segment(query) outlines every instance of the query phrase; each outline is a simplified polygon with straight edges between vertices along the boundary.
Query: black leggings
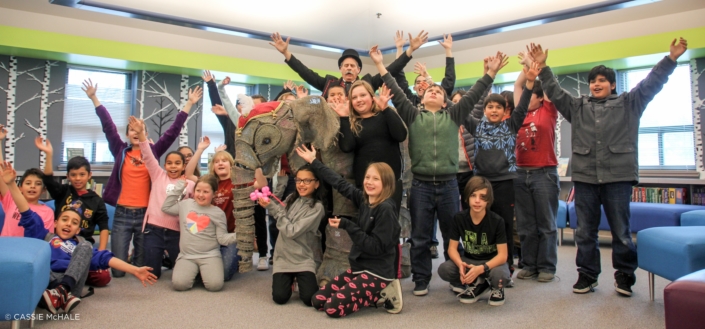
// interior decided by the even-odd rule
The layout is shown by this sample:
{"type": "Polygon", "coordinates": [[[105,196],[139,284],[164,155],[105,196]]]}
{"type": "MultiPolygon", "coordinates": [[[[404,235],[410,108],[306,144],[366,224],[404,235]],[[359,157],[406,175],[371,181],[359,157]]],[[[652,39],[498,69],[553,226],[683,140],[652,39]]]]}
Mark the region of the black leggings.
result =
{"type": "Polygon", "coordinates": [[[325,311],[328,316],[336,318],[343,317],[358,311],[363,307],[375,306],[380,297],[379,294],[391,281],[384,280],[367,273],[353,274],[350,268],[348,270],[332,279],[329,283],[322,287],[312,298],[312,305],[317,309],[321,311],[325,311]]]}
{"type": "Polygon", "coordinates": [[[266,257],[268,249],[267,234],[267,221],[266,210],[262,207],[256,204],[254,213],[255,225],[255,233],[258,250],[260,257],[266,257]]]}
{"type": "Polygon", "coordinates": [[[318,290],[316,275],[312,272],[297,272],[293,273],[273,273],[272,294],[274,302],[278,304],[286,304],[292,295],[292,286],[294,278],[296,278],[299,290],[299,298],[308,306],[312,306],[312,297],[318,290]]]}

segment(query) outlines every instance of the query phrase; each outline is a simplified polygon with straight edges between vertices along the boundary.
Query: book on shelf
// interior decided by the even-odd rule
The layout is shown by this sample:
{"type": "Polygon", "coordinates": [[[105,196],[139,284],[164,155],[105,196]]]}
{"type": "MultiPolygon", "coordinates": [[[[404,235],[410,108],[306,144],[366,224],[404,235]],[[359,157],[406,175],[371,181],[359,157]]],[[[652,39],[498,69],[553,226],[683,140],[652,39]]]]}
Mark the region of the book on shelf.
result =
{"type": "Polygon", "coordinates": [[[702,205],[705,201],[705,189],[695,189],[690,199],[688,199],[688,189],[686,188],[646,187],[633,187],[631,199],[632,202],[652,203],[673,204],[685,204],[702,205]]]}

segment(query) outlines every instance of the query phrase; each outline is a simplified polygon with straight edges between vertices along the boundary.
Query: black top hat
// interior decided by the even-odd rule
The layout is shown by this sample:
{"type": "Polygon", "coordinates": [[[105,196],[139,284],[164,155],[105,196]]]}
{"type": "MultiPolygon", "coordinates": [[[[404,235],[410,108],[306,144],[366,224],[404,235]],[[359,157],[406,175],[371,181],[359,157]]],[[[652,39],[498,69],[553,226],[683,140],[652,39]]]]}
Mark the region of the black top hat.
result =
{"type": "Polygon", "coordinates": [[[362,68],[362,63],[360,59],[359,54],[355,49],[346,49],[341,56],[338,61],[339,67],[343,66],[342,65],[343,60],[349,57],[351,57],[355,59],[358,64],[359,67],[362,68]]]}

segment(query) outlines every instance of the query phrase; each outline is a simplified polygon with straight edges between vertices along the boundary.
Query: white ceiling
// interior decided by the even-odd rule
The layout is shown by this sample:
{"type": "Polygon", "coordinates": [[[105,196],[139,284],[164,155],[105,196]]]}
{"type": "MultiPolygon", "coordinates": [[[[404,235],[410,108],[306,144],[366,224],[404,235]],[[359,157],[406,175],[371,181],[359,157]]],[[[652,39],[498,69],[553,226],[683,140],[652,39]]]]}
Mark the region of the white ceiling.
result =
{"type": "Polygon", "coordinates": [[[374,1],[370,0],[300,0],[296,1],[286,0],[248,1],[213,0],[185,1],[181,0],[92,0],[91,4],[102,4],[185,19],[266,33],[278,31],[284,35],[301,40],[344,48],[368,49],[377,43],[381,48],[394,47],[393,36],[397,29],[416,34],[424,28],[432,38],[447,33],[455,33],[573,9],[597,4],[615,2],[600,0],[539,0],[463,1],[401,0],[374,1]],[[378,19],[376,13],[382,13],[378,19]]]}

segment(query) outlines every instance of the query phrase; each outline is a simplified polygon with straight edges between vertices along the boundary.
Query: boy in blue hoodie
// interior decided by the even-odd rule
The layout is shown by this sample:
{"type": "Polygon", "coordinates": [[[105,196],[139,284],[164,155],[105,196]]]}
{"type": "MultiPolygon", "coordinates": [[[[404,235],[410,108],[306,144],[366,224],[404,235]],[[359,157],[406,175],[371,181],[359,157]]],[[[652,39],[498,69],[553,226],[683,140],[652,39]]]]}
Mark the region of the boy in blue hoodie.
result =
{"type": "Polygon", "coordinates": [[[43,294],[40,305],[55,314],[62,308],[67,314],[81,302],[80,298],[89,270],[107,269],[111,267],[135,275],[146,287],[146,282],[152,284],[157,280],[149,267],[136,267],[114,257],[110,251],[93,249],[92,244],[79,235],[81,215],[71,208],[64,211],[55,219],[55,232],[51,233],[44,226],[42,220],[29,206],[16,184],[11,184],[16,178],[16,172],[8,162],[3,162],[0,166],[2,170],[2,179],[8,184],[10,192],[16,204],[21,215],[19,225],[24,227],[24,237],[42,239],[50,243],[51,249],[51,270],[49,287],[43,294]]]}

